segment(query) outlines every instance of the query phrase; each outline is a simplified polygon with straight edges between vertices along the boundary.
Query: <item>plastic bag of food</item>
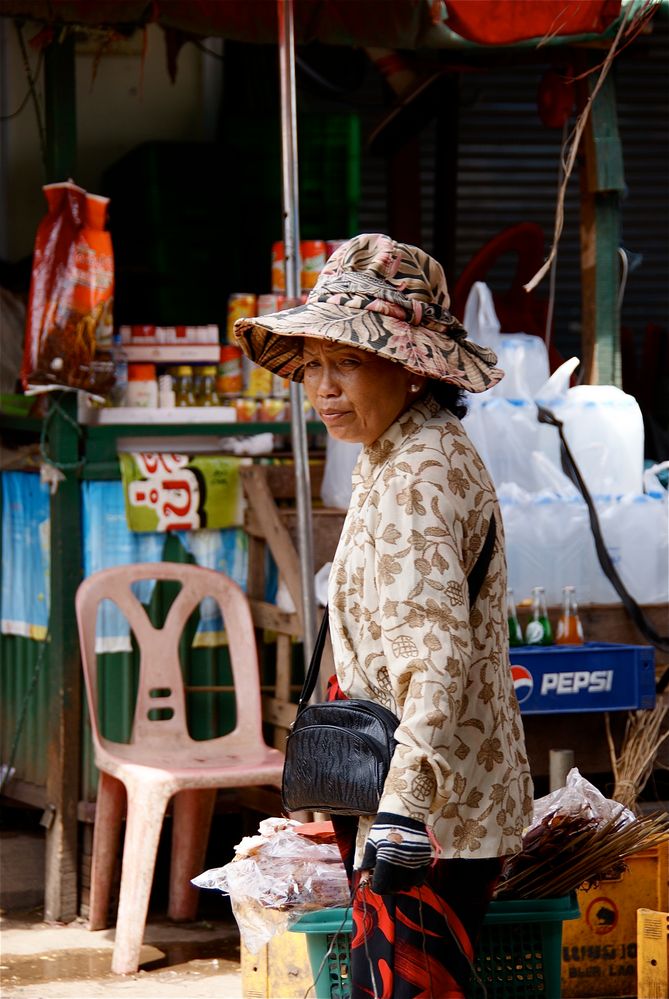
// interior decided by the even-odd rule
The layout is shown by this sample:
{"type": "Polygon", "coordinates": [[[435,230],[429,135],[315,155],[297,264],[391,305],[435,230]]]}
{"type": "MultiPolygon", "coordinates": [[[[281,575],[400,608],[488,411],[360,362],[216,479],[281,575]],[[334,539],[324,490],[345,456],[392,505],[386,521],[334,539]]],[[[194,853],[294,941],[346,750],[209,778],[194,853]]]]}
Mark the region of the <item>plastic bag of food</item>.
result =
{"type": "Polygon", "coordinates": [[[114,368],[112,356],[114,270],[111,237],[105,226],[109,199],[91,194],[71,182],[46,185],[43,189],[49,208],[38,227],[35,242],[26,325],[26,334],[21,379],[27,393],[42,392],[57,388],[77,388],[102,398],[109,394],[114,382],[114,368]]]}
{"type": "Polygon", "coordinates": [[[496,892],[497,897],[522,898],[561,897],[581,887],[594,886],[604,878],[619,877],[625,870],[625,857],[652,842],[653,831],[648,830],[622,803],[607,798],[580,774],[577,768],[571,768],[564,786],[535,801],[532,822],[524,832],[521,852],[507,858],[496,892]]]}
{"type": "Polygon", "coordinates": [[[553,816],[578,816],[596,827],[600,827],[618,817],[624,823],[635,821],[635,814],[614,799],[608,799],[574,767],[569,772],[564,786],[559,788],[543,797],[535,800],[531,828],[539,825],[553,816]]]}
{"type": "Polygon", "coordinates": [[[218,890],[230,896],[232,908],[244,945],[254,954],[276,934],[283,932],[306,912],[326,908],[348,906],[350,894],[347,878],[336,843],[323,840],[323,836],[308,836],[297,831],[309,832],[308,827],[321,824],[308,824],[304,826],[293,820],[270,818],[260,823],[259,835],[245,838],[236,846],[234,860],[220,868],[210,869],[191,881],[198,887],[218,890]]]}

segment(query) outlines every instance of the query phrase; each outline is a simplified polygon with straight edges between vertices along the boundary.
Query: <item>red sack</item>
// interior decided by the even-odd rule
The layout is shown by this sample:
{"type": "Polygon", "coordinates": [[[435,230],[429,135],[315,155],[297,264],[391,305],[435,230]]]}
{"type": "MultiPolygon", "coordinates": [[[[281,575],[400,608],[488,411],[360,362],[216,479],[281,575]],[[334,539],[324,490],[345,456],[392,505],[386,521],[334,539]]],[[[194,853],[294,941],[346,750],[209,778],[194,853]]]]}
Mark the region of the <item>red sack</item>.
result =
{"type": "Polygon", "coordinates": [[[26,334],[21,379],[25,390],[42,391],[59,387],[78,388],[102,397],[108,394],[114,382],[114,369],[112,357],[114,266],[110,233],[104,229],[109,199],[90,194],[71,182],[46,185],[43,189],[48,205],[48,212],[38,226],[35,243],[26,325],[26,334]]]}

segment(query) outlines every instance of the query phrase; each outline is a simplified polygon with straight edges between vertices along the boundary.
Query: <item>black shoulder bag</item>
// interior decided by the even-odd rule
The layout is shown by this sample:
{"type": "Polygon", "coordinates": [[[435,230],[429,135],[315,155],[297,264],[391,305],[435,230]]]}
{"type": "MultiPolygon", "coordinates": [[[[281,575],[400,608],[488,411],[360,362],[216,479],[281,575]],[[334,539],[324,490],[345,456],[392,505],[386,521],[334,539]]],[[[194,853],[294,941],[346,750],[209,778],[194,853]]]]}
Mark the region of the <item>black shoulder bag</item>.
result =
{"type": "MultiPolygon", "coordinates": [[[[374,702],[360,699],[347,699],[312,704],[308,703],[315,688],[328,629],[328,612],[326,607],[298,704],[296,717],[287,740],[282,785],[282,804],[285,811],[313,810],[342,815],[376,815],[396,743],[394,736],[399,720],[391,711],[374,702]]],[[[486,576],[495,544],[496,524],[492,516],[481,552],[468,577],[469,603],[473,607],[486,576]]]]}

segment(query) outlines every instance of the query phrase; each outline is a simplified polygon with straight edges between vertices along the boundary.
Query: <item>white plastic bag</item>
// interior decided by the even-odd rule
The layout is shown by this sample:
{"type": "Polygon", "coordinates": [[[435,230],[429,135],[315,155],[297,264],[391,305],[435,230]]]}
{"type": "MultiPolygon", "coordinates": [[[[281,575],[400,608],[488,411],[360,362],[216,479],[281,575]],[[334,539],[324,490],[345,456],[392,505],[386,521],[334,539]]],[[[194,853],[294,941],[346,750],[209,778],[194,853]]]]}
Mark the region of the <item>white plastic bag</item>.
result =
{"type": "Polygon", "coordinates": [[[216,889],[229,896],[243,942],[252,953],[257,953],[274,935],[285,931],[306,912],[325,908],[348,906],[350,898],[347,876],[336,844],[314,842],[296,831],[301,824],[293,820],[270,818],[260,823],[258,836],[244,838],[235,848],[235,858],[223,867],[211,869],[191,880],[196,887],[216,889]]]}
{"type": "Polygon", "coordinates": [[[497,354],[499,349],[500,325],[495,309],[491,290],[485,283],[480,281],[474,283],[471,288],[466,302],[463,320],[463,324],[470,338],[480,345],[491,349],[497,354]]]}
{"type": "Polygon", "coordinates": [[[348,509],[352,492],[352,473],[358,458],[361,448],[360,444],[340,441],[328,435],[326,443],[326,453],[324,474],[321,489],[321,498],[325,506],[341,509],[348,509]]]}

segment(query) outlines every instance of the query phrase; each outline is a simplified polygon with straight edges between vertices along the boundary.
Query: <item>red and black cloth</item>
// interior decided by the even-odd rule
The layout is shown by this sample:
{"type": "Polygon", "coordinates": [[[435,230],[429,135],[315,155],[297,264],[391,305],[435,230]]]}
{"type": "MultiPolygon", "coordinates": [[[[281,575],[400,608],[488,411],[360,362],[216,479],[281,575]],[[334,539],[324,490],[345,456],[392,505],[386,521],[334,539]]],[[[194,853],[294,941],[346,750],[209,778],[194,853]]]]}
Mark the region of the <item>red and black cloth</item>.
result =
{"type": "MultiPolygon", "coordinates": [[[[336,837],[353,894],[350,978],[352,999],[465,999],[477,941],[487,909],[502,869],[502,858],[475,860],[446,859],[437,861],[430,869],[425,882],[409,891],[383,895],[375,893],[369,884],[360,885],[360,872],[353,869],[358,819],[352,816],[332,816],[336,837]]],[[[328,685],[328,700],[344,699],[335,678],[328,685]]]]}

